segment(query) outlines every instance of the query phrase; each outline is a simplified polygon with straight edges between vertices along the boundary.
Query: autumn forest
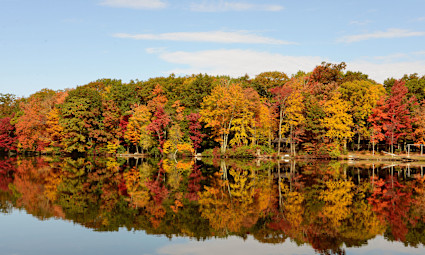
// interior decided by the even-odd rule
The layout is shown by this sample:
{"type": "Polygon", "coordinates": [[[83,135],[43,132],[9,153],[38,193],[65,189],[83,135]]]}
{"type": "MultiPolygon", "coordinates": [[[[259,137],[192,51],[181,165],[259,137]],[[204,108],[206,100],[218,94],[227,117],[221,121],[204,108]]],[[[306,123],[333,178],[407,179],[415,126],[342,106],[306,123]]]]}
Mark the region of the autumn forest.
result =
{"type": "Polygon", "coordinates": [[[0,94],[0,150],[4,153],[25,153],[96,155],[123,153],[138,153],[156,156],[169,155],[194,155],[200,152],[204,155],[217,156],[251,157],[259,153],[271,155],[289,154],[293,156],[304,155],[320,158],[334,158],[349,151],[376,151],[401,152],[406,150],[406,144],[425,144],[425,76],[420,77],[416,74],[406,74],[400,81],[390,77],[382,85],[370,79],[368,75],[358,72],[347,71],[345,63],[333,64],[324,62],[309,73],[300,71],[290,77],[282,72],[264,72],[253,78],[246,76],[235,78],[223,76],[195,75],[183,77],[169,76],[125,83],[119,80],[103,79],[70,89],[56,91],[44,89],[29,96],[20,98],[10,94],[0,94]]]}

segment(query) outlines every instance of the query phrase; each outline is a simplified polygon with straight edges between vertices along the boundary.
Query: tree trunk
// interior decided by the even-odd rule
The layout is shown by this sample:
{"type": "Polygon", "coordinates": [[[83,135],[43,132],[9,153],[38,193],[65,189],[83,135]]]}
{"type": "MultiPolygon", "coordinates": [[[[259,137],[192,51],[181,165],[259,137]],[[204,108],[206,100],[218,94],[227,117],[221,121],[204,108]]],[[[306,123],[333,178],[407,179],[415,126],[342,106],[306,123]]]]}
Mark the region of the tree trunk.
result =
{"type": "Polygon", "coordinates": [[[221,153],[224,154],[225,154],[227,147],[228,138],[228,134],[224,134],[223,136],[223,140],[221,149],[221,153]]]}
{"type": "Polygon", "coordinates": [[[394,154],[394,135],[392,132],[391,145],[391,153],[394,154]]]}
{"type": "Polygon", "coordinates": [[[294,126],[290,125],[290,153],[292,157],[294,153],[292,152],[294,152],[293,143],[293,127],[294,126]]]}
{"type": "Polygon", "coordinates": [[[268,147],[271,148],[272,142],[271,144],[272,138],[272,136],[270,131],[269,130],[268,139],[268,147]]]}
{"type": "Polygon", "coordinates": [[[360,149],[361,135],[362,134],[358,133],[358,146],[357,151],[361,150],[360,149]]]}
{"type": "Polygon", "coordinates": [[[347,151],[347,141],[348,140],[344,139],[344,151],[347,151]]]}
{"type": "Polygon", "coordinates": [[[280,115],[279,122],[279,134],[278,149],[278,157],[280,158],[281,143],[282,137],[281,127],[283,119],[283,110],[281,106],[279,117],[280,115]]]}

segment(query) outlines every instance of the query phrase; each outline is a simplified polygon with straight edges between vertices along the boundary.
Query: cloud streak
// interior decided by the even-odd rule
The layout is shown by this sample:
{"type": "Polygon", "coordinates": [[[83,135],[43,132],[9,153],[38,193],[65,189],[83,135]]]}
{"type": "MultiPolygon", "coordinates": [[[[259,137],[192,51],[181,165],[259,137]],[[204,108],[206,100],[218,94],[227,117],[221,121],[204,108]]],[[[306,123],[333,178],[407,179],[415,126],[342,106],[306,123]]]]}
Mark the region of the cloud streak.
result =
{"type": "Polygon", "coordinates": [[[238,2],[216,1],[212,1],[214,2],[192,3],[190,6],[190,10],[198,12],[216,12],[239,11],[267,11],[276,12],[285,9],[280,5],[258,4],[254,4],[242,2],[238,2]]]}
{"type": "MultiPolygon", "coordinates": [[[[247,74],[252,77],[266,71],[283,71],[289,75],[294,74],[301,70],[308,72],[312,70],[323,61],[332,62],[339,62],[316,56],[290,56],[259,51],[235,49],[225,49],[190,52],[183,51],[169,52],[163,49],[147,49],[148,53],[157,55],[161,59],[178,67],[166,71],[165,73],[174,73],[180,75],[188,75],[198,73],[207,73],[213,75],[228,75],[234,77],[239,77],[247,74]]],[[[378,60],[356,60],[347,62],[347,70],[358,71],[368,74],[370,78],[382,83],[386,79],[391,77],[400,78],[404,75],[416,72],[424,76],[425,65],[425,61],[421,60],[413,60],[413,61],[393,59],[389,56],[388,61],[382,62],[378,60]]]]}
{"type": "Polygon", "coordinates": [[[253,76],[265,71],[283,70],[288,73],[295,73],[299,70],[311,70],[317,65],[321,63],[324,59],[319,57],[287,56],[279,54],[275,54],[250,50],[233,49],[211,50],[193,52],[187,52],[183,51],[171,52],[164,51],[160,52],[156,52],[160,58],[167,62],[188,67],[184,68],[176,68],[167,72],[174,73],[183,75],[197,73],[208,73],[212,75],[229,75],[233,77],[242,76],[246,74],[253,76]]]}
{"type": "Polygon", "coordinates": [[[151,34],[136,34],[118,33],[113,35],[113,37],[120,38],[142,40],[153,40],[174,41],[197,42],[227,43],[233,43],[256,44],[272,44],[281,45],[296,44],[293,42],[285,41],[267,37],[260,36],[255,34],[244,31],[229,32],[219,31],[211,31],[209,32],[177,32],[173,33],[151,34]]]}
{"type": "Polygon", "coordinates": [[[102,5],[112,7],[122,8],[141,9],[161,9],[166,7],[167,5],[164,1],[158,0],[104,0],[99,4],[102,5]]]}
{"type": "Polygon", "coordinates": [[[425,32],[421,31],[413,31],[401,29],[389,29],[385,31],[377,31],[373,33],[369,33],[354,35],[345,36],[339,39],[338,38],[338,42],[351,43],[356,42],[373,39],[390,38],[398,38],[411,37],[424,36],[425,32]]]}

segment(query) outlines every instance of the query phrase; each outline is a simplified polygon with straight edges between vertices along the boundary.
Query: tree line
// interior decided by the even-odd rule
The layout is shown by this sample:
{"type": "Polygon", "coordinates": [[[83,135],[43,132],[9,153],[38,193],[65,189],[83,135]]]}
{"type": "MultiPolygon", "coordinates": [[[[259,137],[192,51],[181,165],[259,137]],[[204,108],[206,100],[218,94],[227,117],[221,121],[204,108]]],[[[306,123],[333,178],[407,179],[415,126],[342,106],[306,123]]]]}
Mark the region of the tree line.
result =
{"type": "Polygon", "coordinates": [[[348,150],[374,150],[379,147],[390,151],[403,150],[408,143],[425,144],[425,76],[420,77],[416,74],[406,75],[401,79],[389,78],[381,85],[360,72],[345,71],[346,63],[334,64],[324,62],[309,73],[300,71],[290,77],[283,72],[265,72],[251,78],[247,75],[237,78],[202,74],[180,77],[173,75],[126,83],[113,79],[101,79],[72,89],[58,90],[44,89],[26,97],[19,98],[10,94],[0,94],[0,151],[20,152],[101,154],[126,152],[159,155],[186,153],[193,154],[202,151],[216,155],[227,155],[230,149],[241,148],[258,150],[279,155],[284,151],[293,154],[311,154],[315,156],[337,156],[348,150]]]}

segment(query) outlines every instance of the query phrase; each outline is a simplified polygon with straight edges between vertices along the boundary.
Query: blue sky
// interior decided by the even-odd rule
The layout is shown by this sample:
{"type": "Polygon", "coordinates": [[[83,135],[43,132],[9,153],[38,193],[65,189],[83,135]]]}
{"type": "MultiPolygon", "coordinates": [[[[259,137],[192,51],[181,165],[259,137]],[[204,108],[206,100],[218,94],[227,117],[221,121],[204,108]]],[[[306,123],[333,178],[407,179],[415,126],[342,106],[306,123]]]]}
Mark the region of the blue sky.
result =
{"type": "Polygon", "coordinates": [[[172,73],[179,75],[189,75],[194,73],[225,74],[236,77],[248,74],[252,77],[264,71],[282,71],[291,75],[299,70],[310,71],[323,61],[335,63],[346,62],[349,70],[364,72],[377,81],[382,82],[389,77],[399,78],[406,73],[425,73],[425,0],[386,1],[374,0],[319,1],[235,0],[71,0],[0,0],[0,93],[11,93],[21,96],[27,96],[44,88],[57,89],[71,88],[102,78],[116,78],[127,82],[131,80],[145,80],[151,77],[166,76],[172,73]]]}

